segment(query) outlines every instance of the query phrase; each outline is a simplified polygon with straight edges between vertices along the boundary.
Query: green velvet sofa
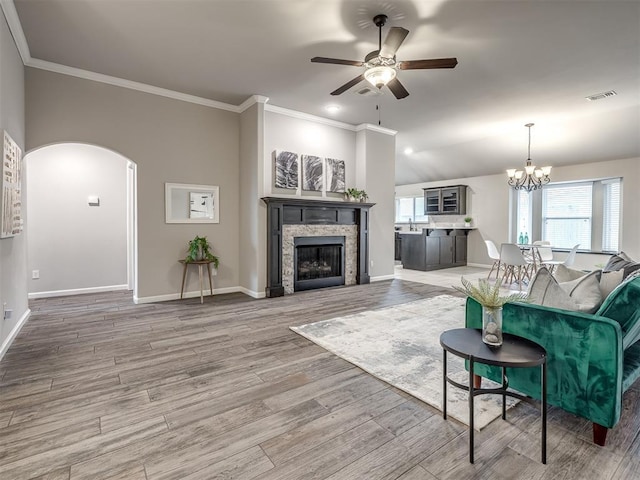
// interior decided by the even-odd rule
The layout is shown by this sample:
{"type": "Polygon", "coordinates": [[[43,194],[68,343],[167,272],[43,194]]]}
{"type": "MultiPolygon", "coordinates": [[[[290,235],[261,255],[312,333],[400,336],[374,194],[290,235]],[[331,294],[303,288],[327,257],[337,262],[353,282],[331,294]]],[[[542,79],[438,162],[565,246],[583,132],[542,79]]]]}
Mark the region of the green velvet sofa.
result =
{"type": "MultiPolygon", "coordinates": [[[[619,285],[605,300],[594,315],[530,304],[518,303],[505,304],[503,311],[503,330],[532,340],[545,347],[548,357],[548,370],[547,393],[548,404],[556,406],[593,422],[594,443],[604,446],[608,429],[614,427],[620,419],[623,394],[640,376],[640,276],[619,285]]],[[[536,399],[541,399],[540,370],[536,368],[524,369],[507,369],[510,387],[536,399]]],[[[481,306],[469,297],[466,306],[466,326],[470,328],[482,328],[481,306]]],[[[474,368],[477,375],[499,381],[501,377],[498,368],[476,363],[474,368]]],[[[476,378],[476,384],[480,383],[481,378],[476,378]]]]}

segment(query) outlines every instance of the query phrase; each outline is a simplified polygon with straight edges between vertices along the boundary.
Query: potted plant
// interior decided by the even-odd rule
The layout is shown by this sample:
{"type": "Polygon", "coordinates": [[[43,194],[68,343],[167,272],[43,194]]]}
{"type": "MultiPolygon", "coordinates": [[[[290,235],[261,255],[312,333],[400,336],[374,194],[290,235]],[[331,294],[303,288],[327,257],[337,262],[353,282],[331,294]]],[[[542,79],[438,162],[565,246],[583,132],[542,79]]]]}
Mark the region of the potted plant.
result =
{"type": "Polygon", "coordinates": [[[492,347],[499,347],[502,343],[502,311],[504,303],[515,302],[527,302],[528,300],[526,293],[519,293],[502,296],[500,294],[500,286],[502,282],[502,278],[497,279],[495,284],[491,285],[486,279],[480,279],[477,287],[463,277],[461,278],[462,287],[458,286],[453,286],[453,288],[480,303],[482,307],[483,323],[482,338],[485,343],[492,347]]]}
{"type": "Polygon", "coordinates": [[[471,225],[472,219],[473,221],[472,217],[464,217],[465,227],[470,227],[471,225]]]}
{"type": "Polygon", "coordinates": [[[345,198],[349,201],[356,201],[365,202],[368,197],[368,196],[364,190],[360,190],[356,188],[348,188],[345,192],[345,198]]]}
{"type": "Polygon", "coordinates": [[[197,261],[207,260],[211,262],[216,270],[219,265],[219,258],[211,253],[211,246],[206,237],[196,236],[193,240],[189,241],[188,252],[184,262],[189,263],[197,261]]]}

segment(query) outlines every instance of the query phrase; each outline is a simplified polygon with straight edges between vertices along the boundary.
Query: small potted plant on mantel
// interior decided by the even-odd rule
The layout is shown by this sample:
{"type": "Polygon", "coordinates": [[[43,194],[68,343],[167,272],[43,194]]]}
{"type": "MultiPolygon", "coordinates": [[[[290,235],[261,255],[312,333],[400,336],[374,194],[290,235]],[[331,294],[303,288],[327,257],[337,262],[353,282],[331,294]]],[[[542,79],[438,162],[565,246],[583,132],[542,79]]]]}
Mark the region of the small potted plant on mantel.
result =
{"type": "Polygon", "coordinates": [[[189,263],[206,260],[211,262],[215,269],[217,270],[219,265],[219,258],[211,253],[211,246],[206,237],[196,236],[193,240],[189,241],[188,253],[185,259],[185,263],[189,263]]]}
{"type": "Polygon", "coordinates": [[[471,227],[472,217],[464,217],[465,227],[471,227]]]}
{"type": "Polygon", "coordinates": [[[367,200],[368,196],[364,190],[360,190],[355,188],[348,188],[345,192],[345,197],[347,201],[360,202],[364,202],[367,200]]]}

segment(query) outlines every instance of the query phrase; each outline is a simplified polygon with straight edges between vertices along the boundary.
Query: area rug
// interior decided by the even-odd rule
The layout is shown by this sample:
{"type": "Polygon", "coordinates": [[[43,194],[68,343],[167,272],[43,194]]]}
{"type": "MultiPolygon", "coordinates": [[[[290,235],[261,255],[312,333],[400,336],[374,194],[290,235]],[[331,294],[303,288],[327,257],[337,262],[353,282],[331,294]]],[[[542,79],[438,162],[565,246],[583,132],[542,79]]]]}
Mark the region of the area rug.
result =
{"type": "MultiPolygon", "coordinates": [[[[465,299],[447,295],[442,295],[431,298],[335,318],[291,328],[295,332],[382,380],[441,410],[443,373],[442,366],[442,348],[439,342],[440,333],[449,329],[464,327],[464,317],[465,299]]],[[[501,415],[501,395],[482,395],[475,398],[474,427],[479,430],[501,415]]],[[[468,396],[467,392],[448,384],[447,414],[468,426],[468,396]]],[[[464,368],[464,361],[453,354],[448,354],[448,371],[451,377],[463,384],[468,384],[468,373],[464,368]]],[[[516,404],[516,400],[507,398],[508,408],[516,404]]],[[[483,388],[491,383],[484,378],[483,388]]]]}

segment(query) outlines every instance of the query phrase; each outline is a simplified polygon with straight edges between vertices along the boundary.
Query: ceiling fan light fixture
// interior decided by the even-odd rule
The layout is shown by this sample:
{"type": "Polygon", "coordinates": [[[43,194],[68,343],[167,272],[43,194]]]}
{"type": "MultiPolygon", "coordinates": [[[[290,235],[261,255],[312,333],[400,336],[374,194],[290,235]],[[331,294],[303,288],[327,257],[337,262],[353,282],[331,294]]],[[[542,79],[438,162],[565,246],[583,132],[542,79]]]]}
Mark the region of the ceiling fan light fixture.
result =
{"type": "Polygon", "coordinates": [[[380,89],[385,86],[396,77],[397,73],[395,69],[391,67],[387,66],[377,66],[369,68],[365,71],[364,76],[366,80],[374,86],[380,89]]]}

